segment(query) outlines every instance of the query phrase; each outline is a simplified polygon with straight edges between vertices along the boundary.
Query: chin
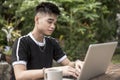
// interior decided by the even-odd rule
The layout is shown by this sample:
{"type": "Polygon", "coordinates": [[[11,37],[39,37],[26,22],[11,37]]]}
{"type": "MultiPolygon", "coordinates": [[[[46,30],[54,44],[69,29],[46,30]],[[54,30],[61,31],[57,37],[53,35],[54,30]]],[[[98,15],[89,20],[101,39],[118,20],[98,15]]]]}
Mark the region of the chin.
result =
{"type": "Polygon", "coordinates": [[[45,34],[46,36],[50,36],[52,34],[45,34]]]}
{"type": "Polygon", "coordinates": [[[44,33],[46,36],[48,36],[52,35],[53,32],[48,32],[44,33]]]}

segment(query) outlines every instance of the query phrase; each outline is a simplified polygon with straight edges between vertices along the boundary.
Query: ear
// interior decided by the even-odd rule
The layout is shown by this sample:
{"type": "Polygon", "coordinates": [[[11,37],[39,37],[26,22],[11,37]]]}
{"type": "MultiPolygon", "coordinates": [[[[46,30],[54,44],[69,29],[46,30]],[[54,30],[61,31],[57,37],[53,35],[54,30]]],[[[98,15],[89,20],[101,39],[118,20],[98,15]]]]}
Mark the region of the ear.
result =
{"type": "Polygon", "coordinates": [[[36,24],[39,24],[39,16],[36,15],[34,19],[34,20],[36,24]]]}

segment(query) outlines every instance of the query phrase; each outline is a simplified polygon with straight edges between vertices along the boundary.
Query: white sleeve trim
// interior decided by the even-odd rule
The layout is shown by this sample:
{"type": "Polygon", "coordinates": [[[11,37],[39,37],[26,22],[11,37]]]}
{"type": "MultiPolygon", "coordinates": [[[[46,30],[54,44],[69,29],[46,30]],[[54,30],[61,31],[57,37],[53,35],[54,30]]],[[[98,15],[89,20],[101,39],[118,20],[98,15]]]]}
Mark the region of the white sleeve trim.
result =
{"type": "Polygon", "coordinates": [[[63,57],[56,61],[59,63],[63,61],[67,56],[65,54],[63,57]]]}
{"type": "Polygon", "coordinates": [[[12,63],[12,67],[13,66],[17,64],[22,64],[26,66],[27,63],[24,61],[16,61],[12,63]]]}

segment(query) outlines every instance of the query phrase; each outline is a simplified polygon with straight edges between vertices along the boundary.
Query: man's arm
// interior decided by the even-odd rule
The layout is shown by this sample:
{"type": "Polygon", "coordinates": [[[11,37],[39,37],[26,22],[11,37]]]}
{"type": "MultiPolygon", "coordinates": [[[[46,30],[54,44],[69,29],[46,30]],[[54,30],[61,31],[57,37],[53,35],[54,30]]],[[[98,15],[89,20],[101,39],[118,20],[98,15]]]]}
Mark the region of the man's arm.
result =
{"type": "MultiPolygon", "coordinates": [[[[13,66],[16,79],[17,80],[34,80],[42,78],[44,78],[44,69],[29,70],[27,70],[25,65],[21,64],[17,64],[13,66]]],[[[74,68],[73,69],[74,65],[74,62],[72,62],[68,59],[66,59],[68,58],[64,59],[64,61],[60,62],[64,65],[65,65],[67,66],[54,67],[51,68],[55,69],[62,69],[64,77],[65,76],[71,76],[69,75],[76,77],[77,78],[79,74],[77,70],[74,68]]],[[[45,71],[50,70],[48,69],[52,69],[50,68],[46,68],[45,71]]]]}
{"type": "Polygon", "coordinates": [[[44,74],[43,76],[44,72],[44,70],[43,69],[31,70],[26,70],[26,66],[22,64],[18,64],[14,65],[13,69],[14,67],[14,71],[16,79],[17,80],[35,80],[41,78],[43,78],[44,74]]]}
{"type": "Polygon", "coordinates": [[[60,63],[65,66],[70,66],[74,68],[75,66],[75,62],[70,61],[67,57],[60,63]]]}
{"type": "Polygon", "coordinates": [[[71,67],[75,68],[80,72],[82,67],[84,63],[83,61],[77,60],[73,62],[74,61],[70,61],[67,57],[60,63],[63,65],[71,66],[71,67]]]}
{"type": "Polygon", "coordinates": [[[27,70],[25,65],[21,64],[16,64],[15,66],[14,64],[14,68],[13,66],[16,80],[34,80],[44,78],[44,71],[46,71],[50,69],[61,69],[63,71],[63,75],[66,76],[70,76],[70,75],[77,78],[78,76],[78,72],[76,71],[77,70],[69,66],[65,66],[55,67],[43,69],[29,70],[27,70]]]}

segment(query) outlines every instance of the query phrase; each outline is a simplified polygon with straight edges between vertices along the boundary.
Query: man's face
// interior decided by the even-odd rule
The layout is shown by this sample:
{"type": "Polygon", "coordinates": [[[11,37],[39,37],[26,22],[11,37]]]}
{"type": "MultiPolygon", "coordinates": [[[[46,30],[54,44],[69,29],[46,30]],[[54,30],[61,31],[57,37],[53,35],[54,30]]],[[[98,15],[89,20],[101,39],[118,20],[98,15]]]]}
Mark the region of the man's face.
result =
{"type": "Polygon", "coordinates": [[[35,21],[35,22],[37,29],[38,32],[43,35],[51,35],[55,29],[55,24],[57,20],[57,16],[53,14],[41,14],[36,16],[37,18],[35,21]]]}

